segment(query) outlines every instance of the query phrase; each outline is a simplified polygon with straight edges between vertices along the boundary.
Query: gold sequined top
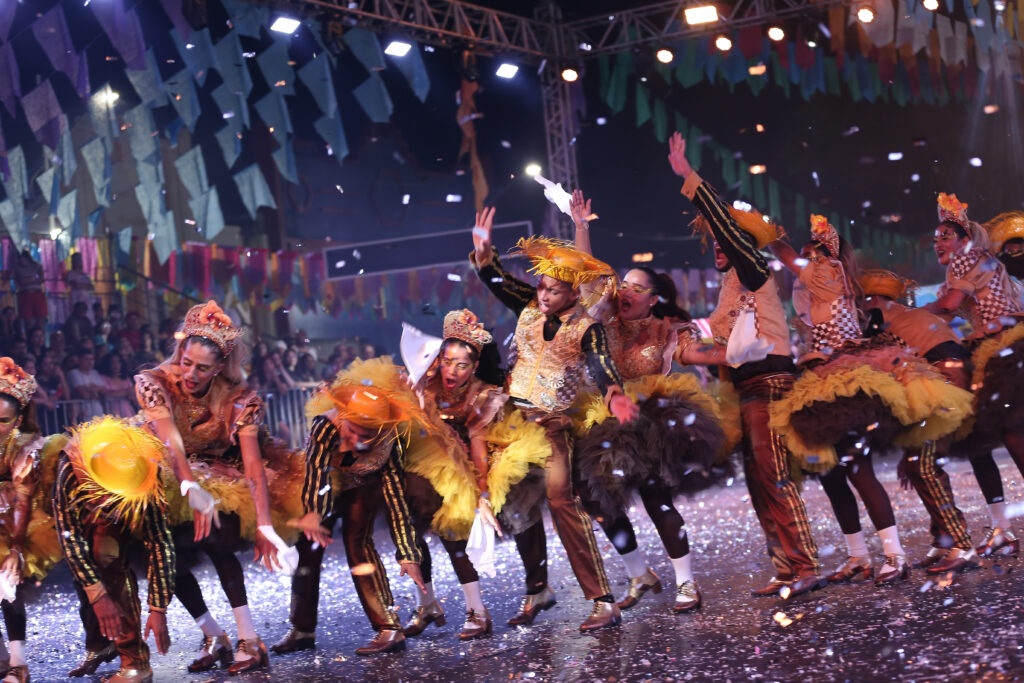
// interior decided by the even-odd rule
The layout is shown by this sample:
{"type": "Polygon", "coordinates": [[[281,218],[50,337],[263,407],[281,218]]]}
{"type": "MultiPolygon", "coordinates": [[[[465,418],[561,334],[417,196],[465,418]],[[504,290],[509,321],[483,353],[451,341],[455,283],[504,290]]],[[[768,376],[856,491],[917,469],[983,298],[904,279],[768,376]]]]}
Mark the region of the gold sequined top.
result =
{"type": "Polygon", "coordinates": [[[445,390],[440,373],[436,373],[427,380],[424,387],[424,397],[437,408],[439,418],[454,429],[462,440],[466,442],[484,432],[497,416],[508,397],[499,387],[486,383],[474,376],[462,387],[451,392],[445,390]]]}
{"type": "Polygon", "coordinates": [[[146,422],[152,422],[164,418],[172,418],[183,441],[188,457],[204,460],[217,460],[236,443],[239,435],[258,435],[263,416],[263,400],[245,385],[232,383],[221,375],[215,376],[206,394],[201,397],[193,396],[183,388],[180,370],[177,365],[165,364],[153,369],[143,371],[135,377],[137,398],[146,422]]]}
{"type": "Polygon", "coordinates": [[[668,374],[671,368],[672,357],[678,345],[680,324],[657,318],[652,315],[642,319],[629,321],[614,317],[606,323],[612,356],[624,380],[633,380],[644,376],[668,374]]]}

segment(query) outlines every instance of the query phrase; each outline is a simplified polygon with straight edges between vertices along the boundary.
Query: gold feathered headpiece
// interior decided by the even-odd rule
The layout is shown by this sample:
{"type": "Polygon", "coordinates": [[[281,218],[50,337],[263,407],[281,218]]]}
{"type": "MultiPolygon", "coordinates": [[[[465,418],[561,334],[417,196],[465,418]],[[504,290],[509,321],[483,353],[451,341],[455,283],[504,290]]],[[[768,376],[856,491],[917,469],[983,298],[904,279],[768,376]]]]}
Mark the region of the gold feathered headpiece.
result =
{"type": "Polygon", "coordinates": [[[443,327],[443,339],[457,339],[470,345],[479,353],[485,345],[489,344],[493,339],[491,333],[486,330],[475,314],[467,309],[462,309],[449,312],[445,317],[443,327]]]}
{"type": "Polygon", "coordinates": [[[1010,211],[998,215],[984,224],[991,240],[993,249],[997,252],[1001,251],[1006,242],[1013,239],[1024,239],[1024,211],[1010,211]]]}
{"type": "Polygon", "coordinates": [[[163,506],[165,502],[163,489],[159,476],[160,463],[164,460],[166,451],[162,443],[149,432],[122,419],[106,416],[81,425],[73,429],[64,450],[75,470],[79,483],[76,495],[107,515],[131,528],[137,527],[148,505],[163,506]]]}
{"type": "Polygon", "coordinates": [[[904,299],[917,286],[915,282],[890,271],[882,269],[875,270],[862,270],[858,280],[865,296],[884,296],[896,300],[904,299]]]}
{"type": "Polygon", "coordinates": [[[533,236],[528,238],[521,238],[510,253],[524,255],[533,263],[528,272],[539,275],[546,275],[570,284],[575,288],[603,277],[616,275],[612,267],[588,254],[575,248],[571,243],[546,237],[533,236]]]}

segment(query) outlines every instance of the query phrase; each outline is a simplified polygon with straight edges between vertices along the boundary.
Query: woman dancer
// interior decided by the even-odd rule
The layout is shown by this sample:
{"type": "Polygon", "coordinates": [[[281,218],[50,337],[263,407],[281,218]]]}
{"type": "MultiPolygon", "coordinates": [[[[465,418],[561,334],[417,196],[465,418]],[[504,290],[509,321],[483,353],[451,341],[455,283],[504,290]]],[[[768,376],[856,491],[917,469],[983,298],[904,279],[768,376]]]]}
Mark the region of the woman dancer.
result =
{"type": "Polygon", "coordinates": [[[174,592],[204,633],[198,656],[188,667],[190,672],[206,671],[221,663],[233,674],[267,666],[267,650],[255,629],[248,603],[241,564],[234,553],[244,539],[255,542],[255,560],[274,570],[278,565],[275,541],[280,542],[272,523],[268,475],[282,495],[273,508],[282,527],[287,518],[301,516],[295,508],[296,494],[288,507],[285,490],[296,489],[302,473],[298,458],[258,438],[264,410],[261,399],[243,383],[241,368],[247,350],[241,339],[242,333],[213,301],[191,308],[183,323],[175,353],[167,361],[136,376],[136,394],[149,428],[169,447],[177,476],[182,480],[180,497],[176,484],[169,486],[168,497],[178,559],[174,592]],[[233,610],[239,636],[232,663],[231,642],[209,611],[186,556],[200,549],[210,558],[233,610]],[[189,480],[193,473],[201,478],[203,489],[217,499],[211,523],[202,518],[190,522],[185,497],[201,486],[189,480]]]}
{"type": "Polygon", "coordinates": [[[41,580],[62,556],[52,517],[48,512],[56,461],[64,437],[47,440],[40,435],[35,416],[35,405],[32,399],[37,387],[35,380],[11,359],[0,357],[0,501],[3,511],[0,515],[0,579],[3,593],[2,611],[7,633],[8,651],[0,653],[0,668],[6,673],[2,683],[24,683],[30,679],[25,657],[26,621],[23,586],[26,579],[41,580]]]}
{"type": "Polygon", "coordinates": [[[901,350],[892,339],[882,335],[869,342],[862,334],[857,303],[860,292],[852,249],[822,215],[811,215],[812,238],[798,254],[785,240],[777,240],[770,245],[779,259],[799,278],[794,290],[794,306],[810,328],[809,352],[799,361],[805,369],[788,396],[773,411],[771,424],[785,436],[792,452],[804,458],[803,469],[822,472],[821,481],[845,536],[850,558],[827,578],[831,581],[863,580],[872,576],[872,563],[860,525],[857,505],[848,481],[857,489],[881,540],[886,560],[874,576],[876,585],[888,584],[909,577],[910,566],[900,542],[889,497],[875,475],[870,451],[904,439],[903,445],[919,445],[952,432],[969,411],[969,395],[947,383],[927,363],[901,350]],[[841,462],[836,462],[836,452],[841,453],[841,462]]]}
{"type": "MultiPolygon", "coordinates": [[[[689,314],[678,306],[676,287],[668,275],[642,267],[629,270],[607,304],[596,307],[608,334],[612,356],[623,377],[625,391],[640,402],[640,419],[624,426],[611,416],[600,397],[585,395],[579,411],[583,415],[574,471],[588,512],[598,521],[625,563],[630,579],[628,594],[618,604],[623,610],[634,606],[647,591],[661,592],[661,579],[647,566],[645,555],[638,548],[635,532],[625,511],[634,492],[638,494],[665,547],[674,570],[676,591],[672,612],[681,613],[701,608],[703,597],[694,578],[685,523],[674,504],[674,494],[695,492],[713,484],[719,475],[728,469],[722,457],[727,455],[720,410],[714,398],[704,391],[694,375],[670,373],[673,358],[681,364],[725,364],[725,346],[702,347],[696,342],[689,314]]],[[[589,230],[590,201],[576,190],[571,206],[576,229],[576,247],[591,254],[589,230]]]]}
{"type": "Polygon", "coordinates": [[[1019,470],[1024,473],[1024,379],[1019,365],[1024,354],[1024,308],[1019,287],[1008,275],[1006,268],[991,250],[991,242],[985,229],[967,217],[967,205],[952,195],[938,195],[938,225],[935,235],[934,249],[939,263],[947,267],[946,278],[935,301],[924,307],[940,315],[961,314],[971,326],[971,333],[965,340],[972,352],[973,370],[971,385],[974,392],[974,424],[963,427],[958,436],[970,435],[972,467],[989,508],[991,523],[984,542],[977,549],[980,555],[1019,553],[1019,543],[1012,531],[1006,511],[1002,481],[991,451],[1000,442],[1005,445],[1019,470]]]}

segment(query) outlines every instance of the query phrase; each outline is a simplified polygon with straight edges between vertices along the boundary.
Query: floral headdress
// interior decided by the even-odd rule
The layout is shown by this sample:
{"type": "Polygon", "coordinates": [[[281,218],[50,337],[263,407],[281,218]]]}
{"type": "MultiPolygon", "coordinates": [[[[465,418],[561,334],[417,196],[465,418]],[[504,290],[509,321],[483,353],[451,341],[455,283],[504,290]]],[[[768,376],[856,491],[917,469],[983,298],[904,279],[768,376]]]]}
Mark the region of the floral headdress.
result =
{"type": "Polygon", "coordinates": [[[26,372],[9,357],[1,357],[0,362],[0,393],[9,395],[16,399],[22,408],[28,405],[37,389],[37,384],[34,378],[26,372]]]}
{"type": "Polygon", "coordinates": [[[840,240],[839,235],[835,228],[824,215],[811,214],[811,234],[813,239],[824,245],[826,249],[832,258],[838,259],[840,255],[840,240]]]}
{"type": "Polygon", "coordinates": [[[953,221],[965,229],[970,234],[970,221],[967,215],[968,204],[959,201],[955,194],[939,193],[937,200],[937,212],[939,221],[953,221]]]}
{"type": "Polygon", "coordinates": [[[478,352],[493,340],[491,333],[486,330],[475,315],[468,308],[449,312],[444,318],[443,333],[444,339],[454,338],[469,344],[478,352]]]}
{"type": "Polygon", "coordinates": [[[236,327],[216,302],[210,300],[206,304],[193,306],[186,315],[182,333],[186,339],[191,336],[199,336],[216,344],[224,356],[228,356],[234,348],[236,341],[245,332],[240,327],[236,327]]]}

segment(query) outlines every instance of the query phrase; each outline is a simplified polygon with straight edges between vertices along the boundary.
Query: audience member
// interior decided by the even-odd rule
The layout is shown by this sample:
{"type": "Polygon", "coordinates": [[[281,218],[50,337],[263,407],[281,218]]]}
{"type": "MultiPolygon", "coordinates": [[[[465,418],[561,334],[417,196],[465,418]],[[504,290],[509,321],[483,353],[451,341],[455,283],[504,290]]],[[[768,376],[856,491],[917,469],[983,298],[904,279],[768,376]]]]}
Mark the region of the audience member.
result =
{"type": "Polygon", "coordinates": [[[95,357],[93,349],[83,346],[77,353],[77,366],[67,374],[67,379],[70,386],[73,398],[84,401],[79,419],[91,419],[105,414],[101,400],[107,391],[107,383],[103,377],[95,368],[95,357]]]}
{"type": "Polygon", "coordinates": [[[18,315],[27,329],[44,326],[48,315],[47,299],[44,290],[45,277],[42,265],[33,259],[30,251],[26,247],[16,258],[14,269],[14,282],[17,295],[18,315]]]}

